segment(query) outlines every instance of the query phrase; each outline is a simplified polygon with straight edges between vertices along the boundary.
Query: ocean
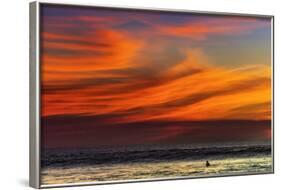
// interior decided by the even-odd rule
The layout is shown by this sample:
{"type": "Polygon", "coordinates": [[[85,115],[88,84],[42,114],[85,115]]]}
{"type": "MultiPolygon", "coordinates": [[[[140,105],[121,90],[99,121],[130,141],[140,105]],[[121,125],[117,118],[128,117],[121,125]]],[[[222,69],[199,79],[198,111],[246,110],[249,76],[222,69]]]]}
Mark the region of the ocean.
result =
{"type": "Polygon", "coordinates": [[[96,182],[110,181],[148,179],[155,179],[179,177],[187,177],[223,175],[253,174],[260,173],[268,173],[272,172],[272,166],[271,145],[246,145],[210,147],[206,146],[201,146],[193,147],[182,145],[177,146],[156,146],[144,147],[140,146],[116,148],[84,149],[70,149],[66,150],[52,149],[46,149],[42,151],[41,160],[41,181],[42,185],[66,184],[71,183],[96,182]],[[211,166],[206,167],[207,159],[211,166]]]}

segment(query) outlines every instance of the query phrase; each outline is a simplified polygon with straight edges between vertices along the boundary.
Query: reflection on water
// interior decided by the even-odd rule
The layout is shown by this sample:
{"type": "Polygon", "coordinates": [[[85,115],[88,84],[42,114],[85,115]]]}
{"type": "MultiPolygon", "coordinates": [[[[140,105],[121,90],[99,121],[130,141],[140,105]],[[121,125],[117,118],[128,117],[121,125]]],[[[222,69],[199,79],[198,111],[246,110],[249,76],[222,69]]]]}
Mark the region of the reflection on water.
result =
{"type": "Polygon", "coordinates": [[[159,178],[176,177],[185,176],[190,177],[194,176],[217,175],[221,174],[226,175],[231,175],[245,173],[267,173],[272,171],[272,160],[270,155],[261,155],[259,156],[252,156],[232,158],[221,158],[209,159],[210,166],[206,168],[205,160],[198,160],[194,161],[188,160],[183,160],[175,161],[177,160],[155,162],[125,163],[102,164],[92,165],[81,165],[53,167],[46,167],[42,169],[42,185],[55,184],[71,183],[92,182],[105,181],[126,180],[159,178]]]}

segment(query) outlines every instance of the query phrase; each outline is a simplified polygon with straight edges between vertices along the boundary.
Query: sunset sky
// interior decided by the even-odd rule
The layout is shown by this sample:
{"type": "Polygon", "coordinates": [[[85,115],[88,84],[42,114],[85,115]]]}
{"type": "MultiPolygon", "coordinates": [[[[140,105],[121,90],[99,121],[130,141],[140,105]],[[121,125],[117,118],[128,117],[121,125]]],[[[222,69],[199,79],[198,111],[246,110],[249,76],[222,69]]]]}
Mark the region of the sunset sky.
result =
{"type": "Polygon", "coordinates": [[[183,144],[261,142],[270,141],[271,135],[271,19],[263,18],[183,13],[141,11],[120,9],[92,8],[71,6],[43,5],[41,9],[41,107],[42,145],[46,148],[61,148],[111,146],[137,144],[183,144]]]}

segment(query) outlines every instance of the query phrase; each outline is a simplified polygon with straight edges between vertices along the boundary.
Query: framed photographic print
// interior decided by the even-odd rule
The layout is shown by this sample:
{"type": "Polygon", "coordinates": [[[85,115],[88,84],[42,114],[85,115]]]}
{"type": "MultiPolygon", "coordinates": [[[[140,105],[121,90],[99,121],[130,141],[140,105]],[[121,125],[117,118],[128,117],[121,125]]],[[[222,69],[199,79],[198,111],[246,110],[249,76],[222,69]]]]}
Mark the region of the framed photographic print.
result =
{"type": "Polygon", "coordinates": [[[48,2],[32,2],[30,6],[30,186],[37,188],[94,184],[100,184],[207,177],[273,173],[273,48],[273,16],[265,15],[238,14],[128,7],[114,7],[74,4],[60,4],[48,2]]]}

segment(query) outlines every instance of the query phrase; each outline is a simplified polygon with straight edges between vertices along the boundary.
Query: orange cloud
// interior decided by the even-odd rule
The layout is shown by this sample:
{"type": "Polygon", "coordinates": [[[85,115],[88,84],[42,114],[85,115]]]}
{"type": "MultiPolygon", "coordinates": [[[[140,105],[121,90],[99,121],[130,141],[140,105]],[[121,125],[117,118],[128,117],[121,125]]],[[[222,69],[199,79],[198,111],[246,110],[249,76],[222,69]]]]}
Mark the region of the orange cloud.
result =
{"type": "MultiPolygon", "coordinates": [[[[42,54],[41,58],[43,73],[43,83],[50,82],[68,81],[70,84],[72,78],[76,80],[79,79],[88,78],[92,76],[94,72],[110,69],[124,69],[132,67],[131,62],[128,61],[133,58],[136,51],[142,44],[136,40],[128,38],[120,33],[103,29],[102,31],[98,31],[92,36],[85,37],[67,36],[61,37],[60,35],[52,34],[43,34],[42,54]],[[62,55],[52,55],[52,51],[56,51],[62,55]],[[49,39],[61,40],[56,42],[48,42],[49,39]]],[[[100,74],[95,73],[95,77],[100,74]]],[[[105,77],[109,75],[104,75],[105,77]]]]}
{"type": "Polygon", "coordinates": [[[208,36],[213,35],[237,35],[245,33],[249,33],[255,29],[267,26],[269,24],[266,22],[261,22],[253,18],[242,18],[236,17],[230,18],[232,17],[225,19],[223,19],[215,18],[207,20],[179,25],[171,26],[159,26],[158,29],[161,33],[168,35],[171,35],[179,37],[186,37],[197,40],[205,40],[208,36]]]}
{"type": "MultiPolygon", "coordinates": [[[[186,58],[165,68],[159,68],[157,73],[147,73],[149,69],[157,66],[145,61],[147,55],[142,53],[145,48],[149,48],[152,41],[146,41],[110,27],[103,24],[106,20],[120,22],[119,18],[105,17],[85,16],[74,18],[75,22],[68,18],[60,18],[60,21],[65,20],[67,25],[82,22],[86,22],[91,27],[81,36],[71,32],[65,34],[47,31],[41,34],[42,42],[41,46],[42,90],[42,116],[66,114],[84,114],[88,115],[113,114],[120,114],[120,117],[112,119],[116,122],[127,122],[160,119],[190,120],[229,119],[253,119],[262,120],[271,118],[270,104],[271,100],[270,70],[269,66],[248,66],[242,65],[237,68],[224,68],[209,63],[209,58],[201,48],[183,48],[184,54],[186,58]],[[91,28],[95,22],[99,27],[91,28]]],[[[231,17],[226,20],[215,18],[179,25],[156,25],[156,30],[161,34],[187,37],[198,40],[204,39],[211,35],[217,34],[232,35],[248,32],[259,27],[264,27],[265,23],[252,19],[231,17]]],[[[161,50],[161,46],[152,46],[161,50]]]]}
{"type": "MultiPolygon", "coordinates": [[[[84,73],[80,76],[78,71],[86,71],[88,65],[84,65],[85,70],[79,69],[72,75],[69,73],[68,77],[56,78],[47,78],[51,75],[46,75],[47,81],[43,77],[43,82],[46,86],[46,94],[43,93],[43,115],[64,114],[82,114],[93,115],[119,113],[124,113],[118,118],[111,121],[118,122],[127,122],[160,119],[189,120],[230,119],[270,119],[270,109],[268,105],[271,100],[270,87],[270,68],[267,66],[255,66],[236,69],[228,69],[215,67],[208,63],[206,55],[199,49],[191,49],[186,51],[188,55],[185,60],[162,72],[160,76],[161,80],[155,79],[155,81],[144,78],[131,78],[128,72],[105,75],[103,72],[95,76],[84,73]],[[246,108],[256,105],[260,103],[259,110],[246,108]],[[83,75],[86,75],[85,80],[83,80],[83,75]],[[48,87],[49,84],[55,88],[48,87]],[[54,93],[47,93],[52,90],[54,93]],[[190,70],[195,72],[185,72],[190,70]],[[62,84],[59,83],[61,78],[62,84]]],[[[96,67],[89,67],[90,70],[95,71],[102,69],[104,71],[118,68],[120,70],[125,68],[121,65],[114,65],[102,66],[96,65],[96,67]]],[[[127,68],[137,66],[133,61],[133,56],[127,55],[127,68]]],[[[50,73],[46,69],[46,74],[50,73]]]]}
{"type": "MultiPolygon", "coordinates": [[[[208,50],[211,46],[206,45],[209,41],[203,41],[214,35],[225,36],[245,34],[250,34],[253,30],[267,26],[269,22],[264,22],[253,18],[208,16],[186,19],[181,19],[172,24],[174,17],[165,24],[164,18],[156,14],[145,17],[141,14],[137,14],[130,17],[116,14],[116,16],[78,16],[66,17],[62,16],[44,17],[41,36],[41,100],[42,130],[47,144],[52,147],[78,144],[85,146],[105,145],[108,138],[112,139],[113,144],[140,143],[165,141],[170,142],[194,142],[187,139],[191,135],[196,140],[204,142],[220,139],[224,141],[231,140],[255,140],[261,137],[270,138],[271,103],[271,69],[267,57],[258,63],[249,61],[256,60],[237,56],[237,65],[214,63],[213,55],[208,50]],[[253,130],[252,126],[259,128],[252,137],[253,130]],[[47,138],[50,133],[53,138],[47,138]],[[207,135],[203,136],[202,129],[207,135]]],[[[236,49],[229,47],[228,54],[236,49]]]]}

